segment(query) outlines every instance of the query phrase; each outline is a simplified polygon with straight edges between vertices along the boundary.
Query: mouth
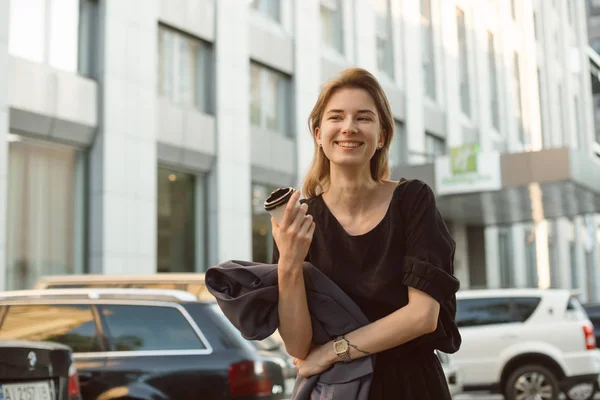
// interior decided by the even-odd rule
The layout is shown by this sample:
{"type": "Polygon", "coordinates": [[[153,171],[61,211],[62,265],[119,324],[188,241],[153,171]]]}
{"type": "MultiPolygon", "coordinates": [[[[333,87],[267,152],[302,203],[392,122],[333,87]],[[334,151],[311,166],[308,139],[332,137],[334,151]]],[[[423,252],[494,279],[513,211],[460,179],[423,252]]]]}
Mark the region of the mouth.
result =
{"type": "Polygon", "coordinates": [[[363,145],[363,143],[362,142],[352,141],[336,141],[335,144],[336,145],[344,149],[348,149],[350,150],[355,149],[363,145]]]}

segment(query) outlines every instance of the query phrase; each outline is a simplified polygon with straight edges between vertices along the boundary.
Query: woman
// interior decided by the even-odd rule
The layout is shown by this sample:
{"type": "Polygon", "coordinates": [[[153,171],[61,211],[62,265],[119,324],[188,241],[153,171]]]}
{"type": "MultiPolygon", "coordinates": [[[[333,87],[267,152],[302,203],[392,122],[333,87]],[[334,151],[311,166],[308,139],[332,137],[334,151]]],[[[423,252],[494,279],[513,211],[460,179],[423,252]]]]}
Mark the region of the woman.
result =
{"type": "Polygon", "coordinates": [[[456,306],[455,294],[459,283],[453,276],[454,243],[436,207],[433,191],[421,181],[403,179],[399,182],[389,180],[388,151],[393,136],[394,122],[389,103],[378,81],[365,70],[354,68],[343,71],[340,76],[325,85],[309,117],[309,125],[315,144],[314,160],[303,186],[304,201],[301,207],[291,207],[298,202],[299,192],[290,200],[280,225],[272,219],[272,229],[275,242],[274,263],[278,263],[280,333],[288,351],[294,358],[299,375],[306,376],[319,374],[336,362],[345,362],[371,354],[377,354],[369,399],[451,399],[443,371],[434,351],[455,352],[460,345],[460,336],[454,321],[456,306]],[[321,346],[313,346],[311,322],[307,305],[301,266],[306,259],[328,276],[358,304],[371,323],[321,346]]]}

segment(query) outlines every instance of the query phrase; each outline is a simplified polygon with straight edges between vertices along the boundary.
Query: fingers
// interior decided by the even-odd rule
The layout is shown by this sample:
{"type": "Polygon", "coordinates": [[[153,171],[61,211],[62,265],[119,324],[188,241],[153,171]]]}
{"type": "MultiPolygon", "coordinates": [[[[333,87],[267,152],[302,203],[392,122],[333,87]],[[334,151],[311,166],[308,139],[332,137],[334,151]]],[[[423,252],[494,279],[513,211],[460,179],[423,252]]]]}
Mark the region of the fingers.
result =
{"type": "Polygon", "coordinates": [[[313,226],[315,225],[313,219],[312,215],[309,214],[304,216],[300,229],[299,233],[302,235],[308,235],[310,232],[311,225],[313,226]]]}
{"type": "Polygon", "coordinates": [[[284,213],[280,226],[286,227],[291,225],[295,219],[298,210],[297,206],[298,200],[300,196],[300,191],[296,190],[292,195],[287,204],[284,213]]]}
{"type": "Polygon", "coordinates": [[[294,220],[290,227],[293,231],[299,232],[304,221],[308,208],[308,204],[304,203],[300,207],[297,212],[294,220]]]}

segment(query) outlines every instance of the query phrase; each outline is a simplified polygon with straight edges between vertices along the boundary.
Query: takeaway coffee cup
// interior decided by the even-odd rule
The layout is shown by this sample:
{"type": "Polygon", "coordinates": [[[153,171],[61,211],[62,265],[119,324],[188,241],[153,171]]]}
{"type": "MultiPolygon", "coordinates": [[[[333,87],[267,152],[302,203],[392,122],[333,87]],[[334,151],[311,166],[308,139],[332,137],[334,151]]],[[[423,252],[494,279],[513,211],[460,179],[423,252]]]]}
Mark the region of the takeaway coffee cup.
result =
{"type": "Polygon", "coordinates": [[[278,224],[281,223],[285,210],[286,205],[297,189],[290,187],[285,188],[281,188],[277,189],[271,193],[269,197],[265,200],[264,205],[265,210],[275,219],[278,224]]]}

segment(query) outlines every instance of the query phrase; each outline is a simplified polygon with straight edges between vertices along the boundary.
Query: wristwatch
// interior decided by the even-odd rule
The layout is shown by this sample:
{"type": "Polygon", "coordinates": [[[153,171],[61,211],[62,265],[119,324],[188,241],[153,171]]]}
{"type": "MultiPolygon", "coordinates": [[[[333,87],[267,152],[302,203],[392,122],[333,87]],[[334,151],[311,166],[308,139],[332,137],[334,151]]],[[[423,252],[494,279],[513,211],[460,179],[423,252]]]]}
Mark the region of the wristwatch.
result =
{"type": "Polygon", "coordinates": [[[343,337],[345,336],[340,336],[335,339],[333,343],[333,350],[340,360],[344,362],[348,362],[352,361],[349,353],[350,349],[348,340],[343,337]]]}

